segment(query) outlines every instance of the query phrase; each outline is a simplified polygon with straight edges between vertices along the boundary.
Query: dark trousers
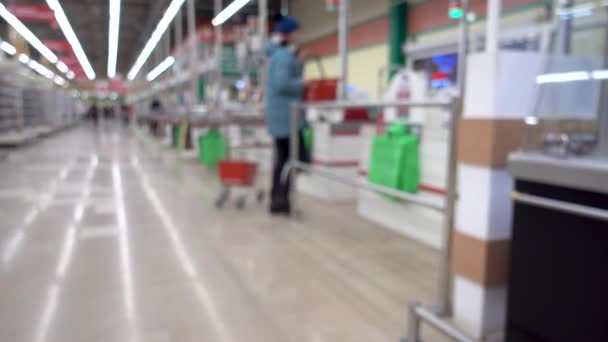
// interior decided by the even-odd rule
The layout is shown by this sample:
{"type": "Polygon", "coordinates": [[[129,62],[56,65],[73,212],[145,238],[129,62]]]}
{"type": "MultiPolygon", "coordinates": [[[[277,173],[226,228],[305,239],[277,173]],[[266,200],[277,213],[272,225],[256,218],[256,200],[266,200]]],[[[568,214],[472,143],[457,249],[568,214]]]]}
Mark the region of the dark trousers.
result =
{"type": "MultiPolygon", "coordinates": [[[[272,198],[275,199],[288,200],[290,191],[291,179],[291,173],[285,183],[281,183],[281,176],[285,167],[290,159],[290,140],[288,136],[287,138],[274,138],[274,147],[275,151],[274,156],[274,164],[272,186],[272,198]]],[[[310,156],[304,144],[302,131],[299,134],[299,160],[306,163],[310,163],[310,156]]]]}

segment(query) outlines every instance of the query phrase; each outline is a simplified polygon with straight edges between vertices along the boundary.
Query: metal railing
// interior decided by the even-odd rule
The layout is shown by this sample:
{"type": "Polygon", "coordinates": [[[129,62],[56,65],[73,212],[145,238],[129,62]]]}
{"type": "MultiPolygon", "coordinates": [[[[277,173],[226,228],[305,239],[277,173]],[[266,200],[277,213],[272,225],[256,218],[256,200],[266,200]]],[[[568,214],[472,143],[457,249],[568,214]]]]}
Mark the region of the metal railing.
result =
{"type": "Polygon", "coordinates": [[[512,195],[513,200],[516,202],[551,210],[560,211],[558,212],[568,213],[593,219],[604,221],[608,221],[608,210],[598,208],[594,207],[571,203],[563,201],[532,195],[514,191],[512,195]]]}
{"type": "MultiPolygon", "coordinates": [[[[378,101],[357,103],[341,101],[333,102],[313,102],[293,103],[291,111],[290,158],[289,166],[284,170],[283,181],[290,181],[293,189],[295,185],[297,173],[292,170],[300,170],[353,187],[394,197],[410,203],[432,209],[443,213],[443,237],[439,270],[437,302],[432,311],[417,305],[415,309],[411,309],[410,322],[409,341],[418,342],[420,320],[427,322],[448,336],[464,342],[474,341],[445,322],[441,317],[449,315],[451,311],[451,273],[450,269],[451,255],[451,239],[453,232],[455,210],[457,169],[456,145],[457,141],[457,125],[462,109],[461,102],[458,98],[450,101],[378,101]],[[299,150],[300,140],[299,127],[301,111],[310,109],[323,110],[336,110],[354,108],[390,108],[406,106],[413,108],[434,108],[448,110],[451,114],[449,127],[448,152],[448,160],[446,174],[446,194],[443,204],[438,204],[408,193],[351,178],[340,176],[300,161],[299,150]]],[[[299,212],[297,206],[296,191],[292,191],[291,196],[293,212],[296,216],[299,212]]]]}
{"type": "Polygon", "coordinates": [[[462,332],[458,329],[441,318],[433,311],[417,303],[412,303],[409,307],[409,317],[407,337],[406,337],[400,342],[420,342],[421,329],[421,322],[423,321],[430,325],[448,337],[459,342],[474,342],[477,340],[462,332]]]}

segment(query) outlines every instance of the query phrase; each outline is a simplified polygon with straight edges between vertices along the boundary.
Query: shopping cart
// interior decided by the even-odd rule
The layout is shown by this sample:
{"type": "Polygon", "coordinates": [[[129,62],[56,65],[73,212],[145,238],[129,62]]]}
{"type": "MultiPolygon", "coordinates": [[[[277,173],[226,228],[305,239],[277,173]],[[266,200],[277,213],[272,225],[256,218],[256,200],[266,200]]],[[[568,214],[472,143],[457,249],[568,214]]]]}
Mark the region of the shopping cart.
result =
{"type": "Polygon", "coordinates": [[[217,208],[223,208],[230,198],[231,193],[233,188],[240,188],[246,190],[250,190],[239,195],[235,202],[236,208],[241,210],[245,208],[248,193],[252,192],[256,192],[256,197],[258,203],[263,203],[265,196],[265,192],[260,189],[256,190],[256,184],[258,165],[252,162],[241,160],[222,160],[218,162],[219,175],[222,186],[222,190],[215,203],[217,208]]]}

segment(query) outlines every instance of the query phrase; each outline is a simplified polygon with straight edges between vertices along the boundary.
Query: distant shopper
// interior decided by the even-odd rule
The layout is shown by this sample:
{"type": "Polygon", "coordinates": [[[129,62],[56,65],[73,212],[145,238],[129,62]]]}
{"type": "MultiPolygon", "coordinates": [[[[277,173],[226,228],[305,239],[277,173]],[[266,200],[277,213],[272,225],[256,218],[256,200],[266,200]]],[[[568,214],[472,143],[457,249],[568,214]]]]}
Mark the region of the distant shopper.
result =
{"type": "MultiPolygon", "coordinates": [[[[274,214],[289,214],[291,209],[289,200],[290,188],[290,182],[282,183],[281,178],[282,173],[290,157],[290,143],[289,138],[291,129],[290,120],[291,105],[301,100],[303,89],[302,75],[303,71],[303,62],[298,57],[298,53],[294,43],[301,24],[294,18],[286,16],[279,19],[275,26],[276,31],[266,49],[268,60],[268,72],[265,93],[265,104],[267,127],[270,134],[274,139],[274,145],[275,153],[271,195],[270,212],[274,214]]],[[[304,147],[301,130],[305,124],[304,116],[299,121],[300,137],[299,155],[302,161],[309,160],[307,153],[304,147]]]]}
{"type": "Polygon", "coordinates": [[[99,111],[96,105],[92,105],[89,109],[88,114],[89,118],[93,121],[93,123],[97,126],[99,122],[99,111]]]}
{"type": "MultiPolygon", "coordinates": [[[[156,98],[151,102],[150,107],[150,113],[153,115],[162,115],[163,111],[163,107],[162,104],[159,99],[156,98]]],[[[152,120],[150,124],[150,131],[155,135],[159,135],[159,127],[160,127],[157,120],[152,120]]]]}

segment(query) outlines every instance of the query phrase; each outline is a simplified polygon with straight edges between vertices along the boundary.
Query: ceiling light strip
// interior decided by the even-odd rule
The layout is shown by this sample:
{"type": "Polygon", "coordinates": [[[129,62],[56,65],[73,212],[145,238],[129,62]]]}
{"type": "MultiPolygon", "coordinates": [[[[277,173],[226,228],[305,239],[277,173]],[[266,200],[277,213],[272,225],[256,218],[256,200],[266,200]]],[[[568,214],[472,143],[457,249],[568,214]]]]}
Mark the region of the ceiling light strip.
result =
{"type": "Polygon", "coordinates": [[[66,74],[70,71],[67,65],[61,61],[60,61],[56,63],[56,66],[59,71],[65,74],[66,74]]]}
{"type": "Polygon", "coordinates": [[[19,54],[18,56],[18,60],[22,63],[24,64],[28,64],[30,60],[30,59],[27,55],[23,54],[19,54]]]}
{"type": "Polygon", "coordinates": [[[6,53],[10,55],[15,55],[16,53],[17,52],[15,47],[9,43],[5,41],[1,41],[0,44],[0,49],[6,53]]]}
{"type": "Polygon", "coordinates": [[[87,57],[62,8],[58,0],[46,0],[46,1],[50,8],[54,10],[56,19],[66,38],[70,44],[87,77],[91,80],[95,79],[96,75],[87,57]]]}
{"type": "Polygon", "coordinates": [[[167,9],[165,13],[138,57],[135,63],[128,74],[128,79],[133,81],[154,50],[164,33],[179,11],[185,0],[173,0],[167,9]]]}
{"type": "Polygon", "coordinates": [[[1,2],[0,5],[0,16],[31,45],[42,55],[50,62],[54,64],[58,62],[57,56],[36,37],[24,24],[11,13],[8,10],[1,2]]]}
{"type": "Polygon", "coordinates": [[[227,7],[218,14],[212,21],[212,26],[217,26],[222,24],[230,18],[236,13],[243,7],[252,0],[235,0],[227,7]]]}
{"type": "Polygon", "coordinates": [[[146,79],[150,82],[157,78],[160,75],[173,65],[175,61],[174,57],[171,56],[167,58],[162,62],[147,75],[146,79]]]}
{"type": "Polygon", "coordinates": [[[119,40],[120,20],[121,4],[121,0],[110,0],[109,14],[110,16],[109,25],[109,29],[108,70],[108,76],[110,79],[115,77],[116,75],[118,52],[119,40]]]}

